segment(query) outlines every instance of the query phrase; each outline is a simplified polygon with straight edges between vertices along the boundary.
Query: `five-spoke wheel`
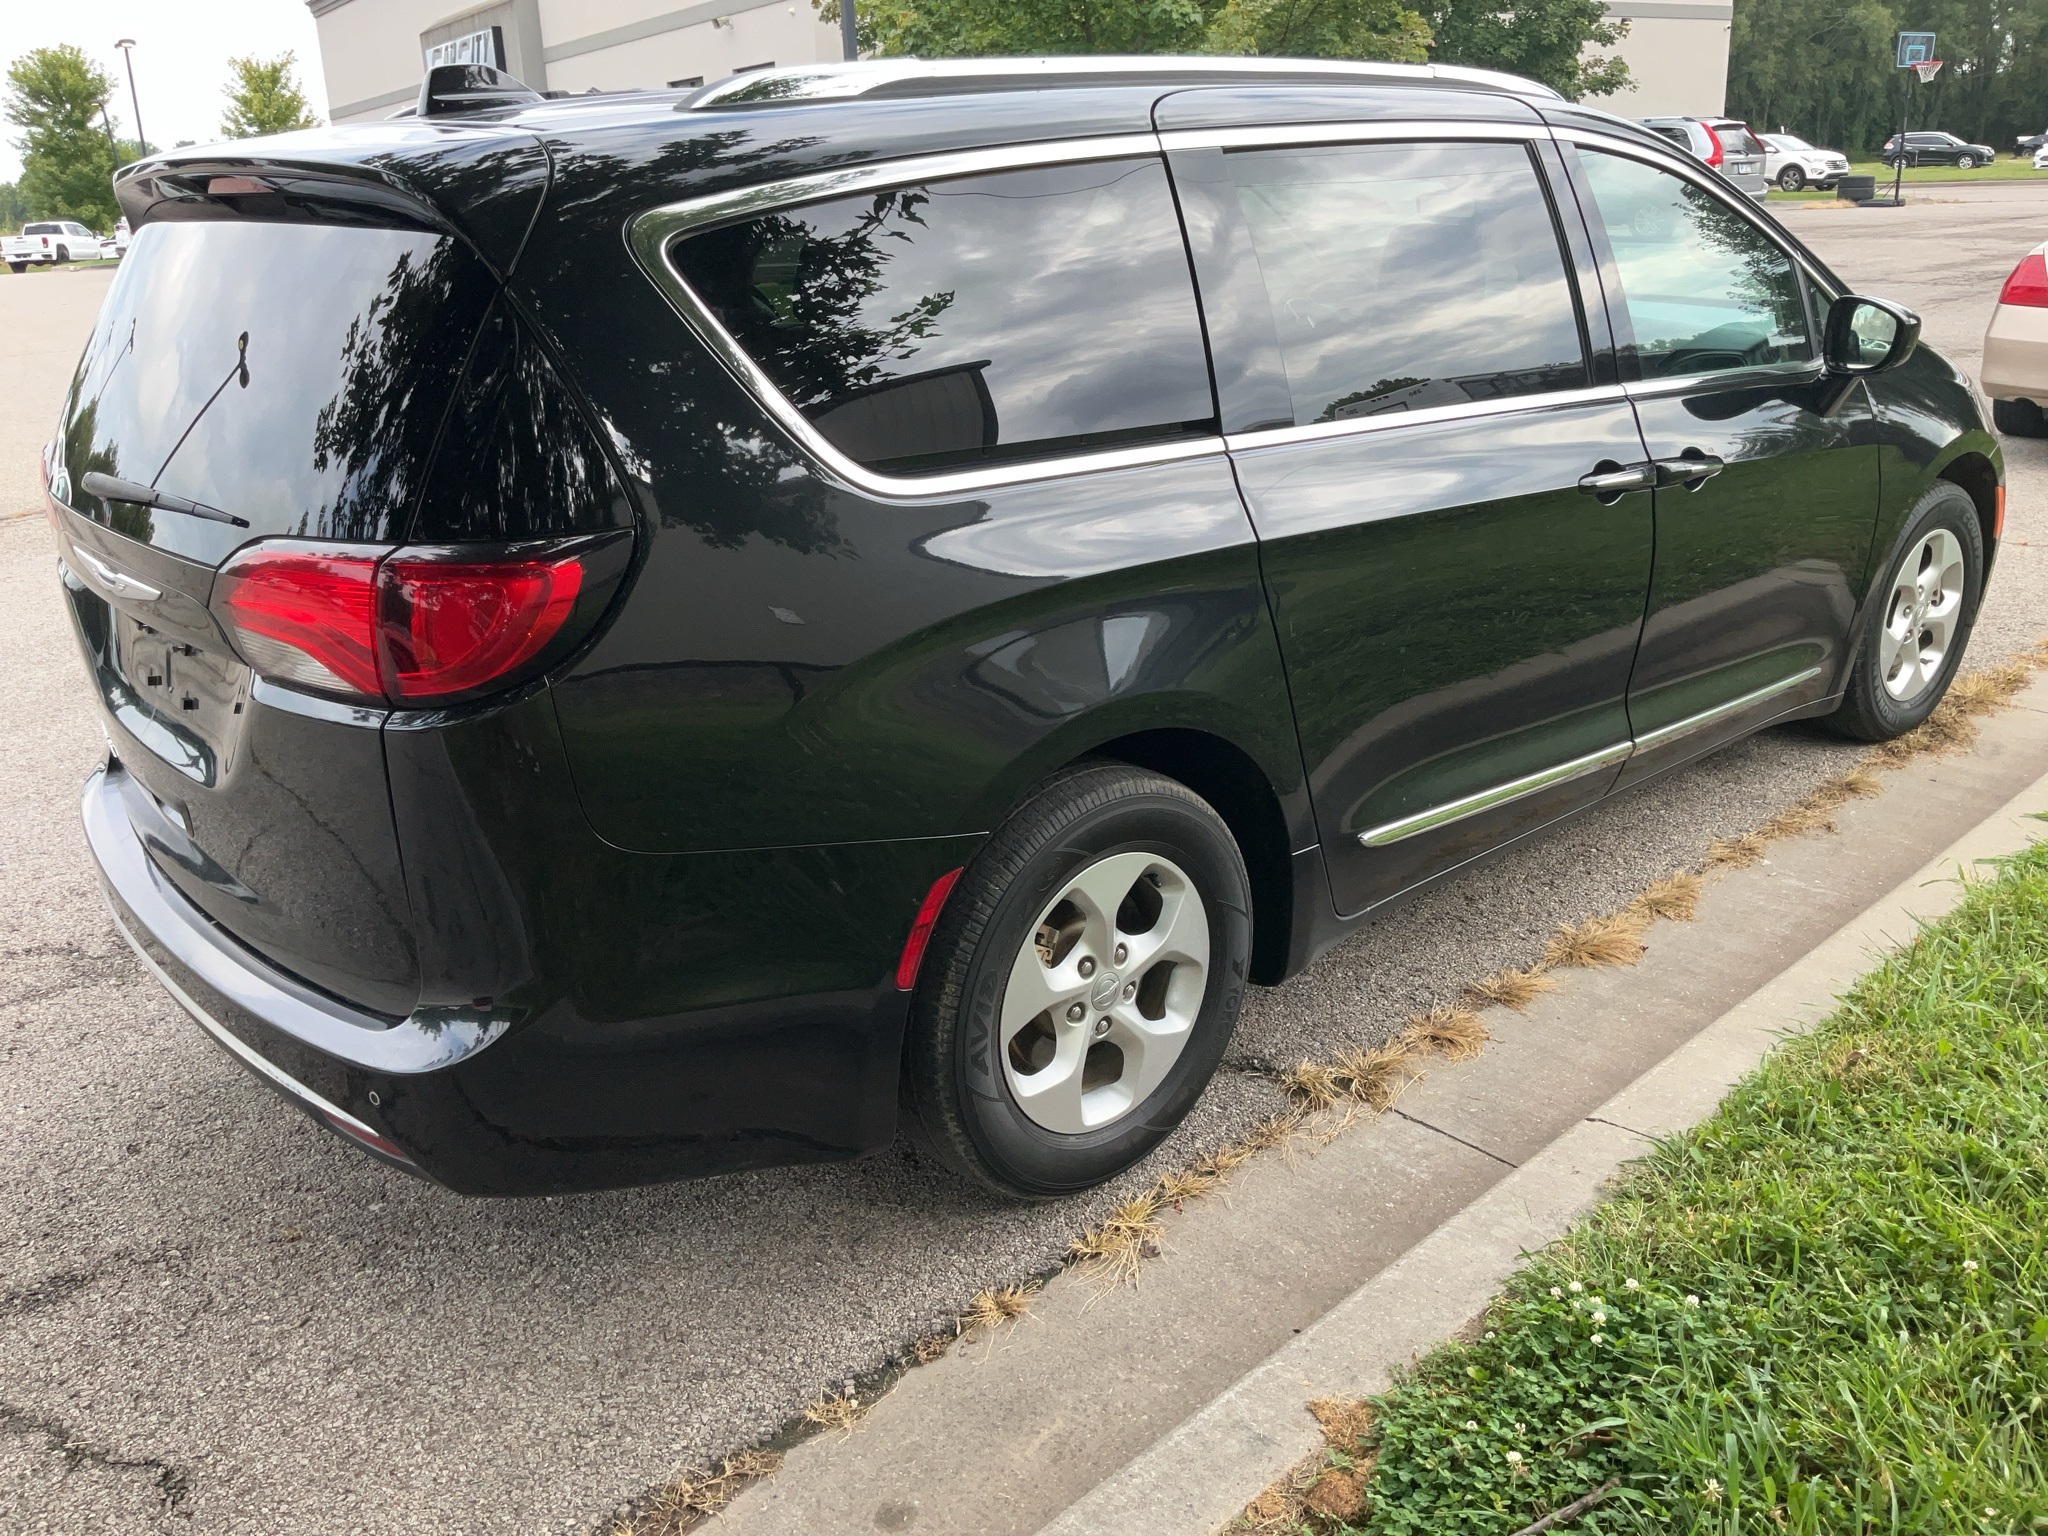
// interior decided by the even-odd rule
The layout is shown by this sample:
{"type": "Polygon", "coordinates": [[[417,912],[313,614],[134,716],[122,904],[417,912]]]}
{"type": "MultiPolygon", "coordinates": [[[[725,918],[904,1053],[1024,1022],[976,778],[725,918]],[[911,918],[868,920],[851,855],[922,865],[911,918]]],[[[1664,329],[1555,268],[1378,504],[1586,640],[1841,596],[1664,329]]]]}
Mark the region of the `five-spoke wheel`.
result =
{"type": "Polygon", "coordinates": [[[1912,702],[1942,674],[1962,616],[1965,585],[1965,559],[1960,539],[1946,527],[1935,527],[1917,541],[1896,570],[1879,644],[1878,664],[1885,690],[1895,701],[1912,702]]]}

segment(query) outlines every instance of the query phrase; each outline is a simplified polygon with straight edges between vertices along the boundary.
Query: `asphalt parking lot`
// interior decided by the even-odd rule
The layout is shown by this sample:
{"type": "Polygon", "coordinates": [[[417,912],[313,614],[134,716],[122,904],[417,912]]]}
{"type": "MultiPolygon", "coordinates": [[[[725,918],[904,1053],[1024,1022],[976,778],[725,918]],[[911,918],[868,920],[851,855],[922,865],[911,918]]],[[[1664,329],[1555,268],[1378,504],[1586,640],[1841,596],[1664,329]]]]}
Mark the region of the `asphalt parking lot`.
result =
{"type": "MultiPolygon", "coordinates": [[[[0,918],[0,1263],[0,1528],[37,1532],[583,1532],[676,1468],[770,1435],[816,1397],[943,1326],[979,1287],[1044,1271],[1113,1195],[1022,1210],[973,1198],[899,1148],[858,1166],[752,1174],[699,1184],[546,1201],[465,1201],[384,1171],[287,1110],[186,1021],[115,937],[96,895],[76,817],[77,788],[103,747],[54,581],[48,531],[34,508],[34,463],[108,275],[84,271],[0,279],[0,368],[32,375],[35,387],[0,399],[0,642],[10,687],[0,735],[0,801],[10,833],[0,918]]],[[[1249,1007],[1229,1067],[1157,1165],[1176,1165],[1274,1110],[1279,1093],[1258,1068],[1374,1038],[1472,976],[1531,958],[1554,923],[1609,908],[1721,837],[1755,825],[1846,764],[1854,750],[1797,727],[1741,745],[1430,895],[1249,1007]]],[[[1789,207],[1786,222],[1857,287],[1919,308],[1929,341],[1972,368],[1997,287],[2017,257],[2048,234],[2048,186],[1940,187],[1902,211],[1789,207]]],[[[2048,442],[2009,441],[2009,535],[1970,653],[1978,664],[2034,641],[2048,626],[2048,442]]]]}

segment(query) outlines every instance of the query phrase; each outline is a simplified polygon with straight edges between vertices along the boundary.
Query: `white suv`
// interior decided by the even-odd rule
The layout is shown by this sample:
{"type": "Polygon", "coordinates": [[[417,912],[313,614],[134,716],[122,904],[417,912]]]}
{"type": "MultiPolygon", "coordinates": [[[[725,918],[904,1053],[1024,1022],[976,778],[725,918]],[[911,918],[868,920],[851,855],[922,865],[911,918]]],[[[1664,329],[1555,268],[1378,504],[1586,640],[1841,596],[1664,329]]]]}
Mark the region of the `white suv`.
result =
{"type": "Polygon", "coordinates": [[[1817,148],[1795,136],[1781,133],[1759,135],[1766,149],[1765,176],[1786,192],[1795,192],[1809,186],[1825,190],[1834,188],[1849,171],[1849,162],[1842,153],[1817,148]]]}

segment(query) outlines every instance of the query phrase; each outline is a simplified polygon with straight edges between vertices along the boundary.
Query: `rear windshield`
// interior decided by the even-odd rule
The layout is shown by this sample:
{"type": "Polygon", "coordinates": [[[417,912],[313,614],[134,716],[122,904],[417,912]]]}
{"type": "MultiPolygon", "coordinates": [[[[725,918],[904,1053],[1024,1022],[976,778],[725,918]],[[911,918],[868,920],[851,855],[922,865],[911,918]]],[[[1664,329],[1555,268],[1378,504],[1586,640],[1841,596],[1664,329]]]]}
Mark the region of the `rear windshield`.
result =
{"type": "Polygon", "coordinates": [[[69,505],[131,537],[213,565],[247,539],[278,534],[382,542],[401,539],[440,422],[491,287],[476,259],[448,238],[419,232],[310,224],[195,222],[146,225],[136,236],[105,302],[67,400],[63,442],[69,505]],[[155,487],[248,520],[247,530],[87,495],[81,480],[91,470],[155,487]]]}

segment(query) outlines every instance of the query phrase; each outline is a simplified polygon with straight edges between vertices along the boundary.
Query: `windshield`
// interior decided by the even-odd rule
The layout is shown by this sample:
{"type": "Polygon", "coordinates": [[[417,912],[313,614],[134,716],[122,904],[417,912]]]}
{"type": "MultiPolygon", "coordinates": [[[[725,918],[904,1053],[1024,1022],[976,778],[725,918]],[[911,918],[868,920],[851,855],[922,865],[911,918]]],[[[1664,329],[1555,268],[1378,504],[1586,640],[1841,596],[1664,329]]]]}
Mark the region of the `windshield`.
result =
{"type": "Polygon", "coordinates": [[[1769,137],[1768,142],[1782,150],[1791,151],[1809,150],[1814,147],[1796,136],[1783,135],[1769,137]]]}

